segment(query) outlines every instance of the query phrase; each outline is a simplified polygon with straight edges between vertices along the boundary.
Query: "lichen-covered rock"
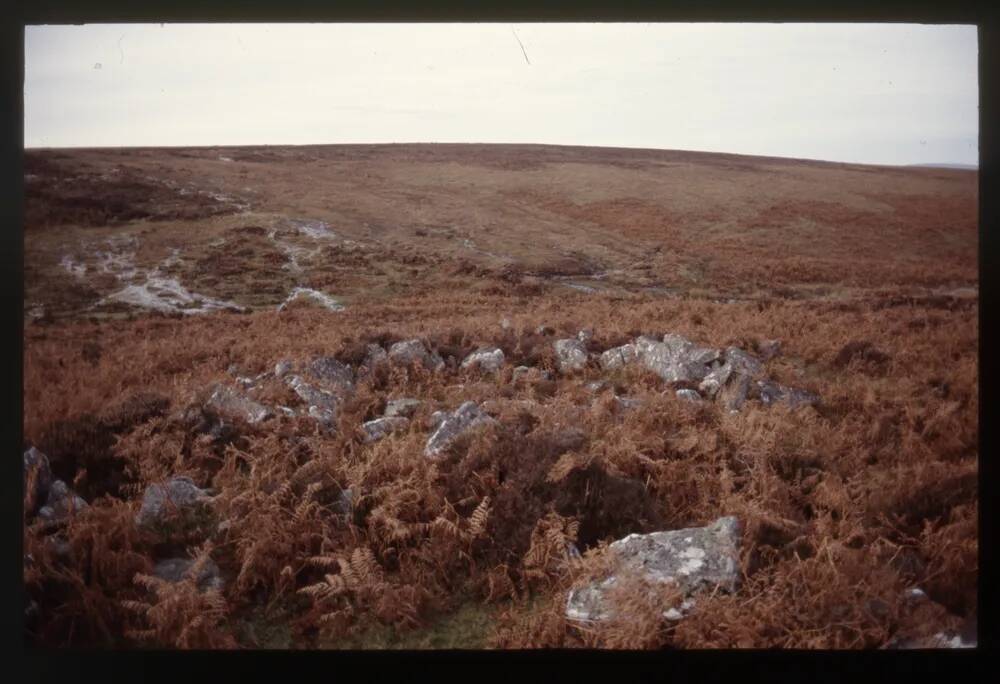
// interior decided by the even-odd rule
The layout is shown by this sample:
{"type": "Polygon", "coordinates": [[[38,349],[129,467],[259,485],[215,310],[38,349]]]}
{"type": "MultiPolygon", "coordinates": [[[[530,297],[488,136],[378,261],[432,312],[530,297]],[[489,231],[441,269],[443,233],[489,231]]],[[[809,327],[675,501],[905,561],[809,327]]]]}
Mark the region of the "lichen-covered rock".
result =
{"type": "MultiPolygon", "coordinates": [[[[335,419],[340,406],[344,400],[344,394],[317,387],[305,381],[299,376],[288,376],[288,385],[308,405],[307,414],[323,424],[332,424],[335,419]]],[[[345,390],[340,387],[341,393],[345,390]]]]}
{"type": "Polygon", "coordinates": [[[23,453],[24,479],[24,490],[27,494],[28,482],[33,482],[34,489],[32,493],[36,508],[48,497],[50,488],[52,484],[52,474],[50,464],[46,455],[35,447],[31,447],[23,453]]]}
{"type": "Polygon", "coordinates": [[[676,334],[668,333],[663,336],[662,342],[667,345],[678,358],[687,362],[708,365],[722,357],[719,350],[711,348],[700,347],[688,339],[676,334]]]}
{"type": "Polygon", "coordinates": [[[496,423],[494,419],[481,410],[475,402],[467,401],[450,414],[445,415],[428,441],[425,448],[425,456],[429,458],[440,458],[458,437],[481,425],[496,423]]]}
{"type": "Polygon", "coordinates": [[[362,427],[365,433],[365,442],[368,443],[380,440],[392,433],[403,430],[408,426],[409,420],[404,417],[383,417],[363,423],[362,427]]]}
{"type": "Polygon", "coordinates": [[[216,385],[206,403],[207,407],[224,416],[251,424],[259,423],[273,416],[273,410],[241,394],[234,389],[224,385],[216,385]]]}
{"type": "Polygon", "coordinates": [[[677,397],[695,403],[699,403],[703,400],[701,396],[697,391],[691,389],[678,389],[675,393],[677,397]]]}
{"type": "MultiPolygon", "coordinates": [[[[194,560],[185,558],[169,558],[157,562],[154,567],[153,576],[172,583],[176,583],[189,578],[195,562],[194,560]]],[[[220,591],[224,585],[219,568],[215,562],[209,558],[205,560],[196,577],[194,578],[200,591],[213,590],[220,591]]]]}
{"type": "Polygon", "coordinates": [[[599,358],[601,367],[605,370],[614,370],[625,366],[638,360],[638,354],[635,344],[630,343],[609,349],[601,354],[599,358]]]}
{"type": "Polygon", "coordinates": [[[311,362],[307,370],[308,374],[323,388],[341,396],[349,395],[354,390],[354,375],[351,368],[332,357],[319,357],[311,362]]]}
{"type": "Polygon", "coordinates": [[[560,371],[565,372],[569,372],[579,370],[586,366],[588,359],[588,354],[585,345],[579,339],[571,338],[556,340],[554,346],[558,361],[560,371]]]}
{"type": "Polygon", "coordinates": [[[820,401],[818,396],[805,390],[787,387],[771,381],[767,380],[757,382],[761,404],[767,406],[783,401],[793,408],[803,405],[815,405],[820,401]]]}
{"type": "MultiPolygon", "coordinates": [[[[616,574],[627,571],[637,573],[648,581],[675,585],[687,597],[700,590],[714,590],[735,591],[739,581],[739,552],[741,525],[735,517],[722,517],[706,527],[657,532],[649,534],[632,534],[611,544],[607,549],[613,556],[616,569],[605,579],[571,591],[567,597],[566,612],[567,619],[584,622],[601,621],[616,616],[616,611],[607,596],[608,591],[618,580],[616,574]]],[[[665,617],[676,619],[682,616],[681,611],[664,610],[665,617]]]]}
{"type": "Polygon", "coordinates": [[[680,336],[668,336],[668,341],[664,342],[643,336],[636,339],[635,347],[639,360],[643,366],[656,373],[666,382],[694,382],[702,379],[710,372],[706,362],[701,360],[711,355],[707,351],[697,347],[680,336]]]}
{"type": "Polygon", "coordinates": [[[714,397],[727,382],[733,373],[733,366],[727,363],[711,370],[701,381],[698,388],[701,393],[710,397],[714,397]]]}
{"type": "Polygon", "coordinates": [[[388,401],[384,412],[384,416],[389,417],[404,417],[408,418],[412,416],[422,403],[420,400],[409,398],[402,398],[388,401]]]}
{"type": "Polygon", "coordinates": [[[416,363],[421,364],[429,370],[439,370],[445,367],[445,363],[441,357],[435,353],[429,352],[421,341],[416,339],[396,343],[391,346],[388,353],[388,358],[393,362],[406,365],[416,363]]]}
{"type": "Polygon", "coordinates": [[[63,521],[78,512],[88,507],[88,503],[70,489],[63,480],[54,480],[50,486],[45,505],[38,510],[38,517],[46,522],[54,523],[63,521]]]}
{"type": "Polygon", "coordinates": [[[366,371],[370,371],[380,364],[388,361],[388,354],[379,344],[367,344],[367,353],[365,358],[361,365],[361,370],[366,371]]]}
{"type": "Polygon", "coordinates": [[[725,352],[725,362],[731,367],[734,372],[743,374],[753,378],[757,378],[761,377],[764,371],[764,367],[760,361],[745,351],[736,347],[728,347],[725,352]]]}
{"type": "Polygon", "coordinates": [[[577,339],[585,344],[593,339],[594,333],[592,329],[585,329],[577,332],[577,339]]]}
{"type": "Polygon", "coordinates": [[[210,497],[206,491],[196,486],[190,478],[183,476],[174,476],[164,482],[151,484],[146,488],[140,509],[135,519],[136,524],[142,526],[149,526],[163,523],[168,518],[177,513],[192,509],[209,501],[210,497]]]}
{"type": "Polygon", "coordinates": [[[505,359],[503,351],[498,348],[490,348],[488,349],[481,349],[469,355],[461,364],[462,368],[478,367],[481,370],[487,372],[496,372],[503,366],[505,359]]]}

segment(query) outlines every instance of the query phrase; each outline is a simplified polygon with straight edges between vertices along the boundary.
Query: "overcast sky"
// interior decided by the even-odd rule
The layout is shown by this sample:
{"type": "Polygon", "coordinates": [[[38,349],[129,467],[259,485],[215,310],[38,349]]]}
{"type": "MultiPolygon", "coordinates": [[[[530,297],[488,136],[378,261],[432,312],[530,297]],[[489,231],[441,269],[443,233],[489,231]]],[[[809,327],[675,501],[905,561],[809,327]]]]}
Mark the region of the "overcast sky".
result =
{"type": "Polygon", "coordinates": [[[699,150],[885,164],[978,163],[978,61],[976,26],[875,24],[107,24],[78,26],[31,26],[25,30],[25,146],[30,147],[449,142],[541,143],[699,150]]]}

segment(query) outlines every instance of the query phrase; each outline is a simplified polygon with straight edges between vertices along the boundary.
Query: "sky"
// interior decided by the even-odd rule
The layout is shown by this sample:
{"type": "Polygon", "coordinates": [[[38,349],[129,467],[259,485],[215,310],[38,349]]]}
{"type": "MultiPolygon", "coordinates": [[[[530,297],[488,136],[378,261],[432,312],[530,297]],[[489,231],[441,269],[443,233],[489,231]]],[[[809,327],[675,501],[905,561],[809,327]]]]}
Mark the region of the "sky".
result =
{"type": "Polygon", "coordinates": [[[422,142],[530,143],[694,150],[878,164],[978,163],[978,45],[975,25],[831,24],[481,23],[469,24],[101,24],[25,27],[24,147],[191,146],[422,142]]]}

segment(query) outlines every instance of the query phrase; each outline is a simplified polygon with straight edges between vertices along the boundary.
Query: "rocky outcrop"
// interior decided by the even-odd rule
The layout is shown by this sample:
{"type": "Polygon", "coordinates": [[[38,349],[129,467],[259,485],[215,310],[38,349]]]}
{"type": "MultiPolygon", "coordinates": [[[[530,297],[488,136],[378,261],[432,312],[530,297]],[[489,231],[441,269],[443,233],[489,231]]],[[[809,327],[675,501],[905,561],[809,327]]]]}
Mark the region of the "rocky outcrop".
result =
{"type": "Polygon", "coordinates": [[[708,364],[718,356],[716,351],[698,347],[686,339],[676,335],[666,335],[663,342],[644,336],[637,338],[635,345],[639,362],[646,368],[656,373],[666,382],[696,382],[702,380],[709,372],[708,364]]]}
{"type": "Polygon", "coordinates": [[[401,398],[388,401],[384,413],[384,417],[412,417],[422,403],[420,400],[409,398],[401,398]]]}
{"type": "Polygon", "coordinates": [[[434,459],[442,457],[458,437],[481,425],[492,424],[497,422],[478,407],[475,402],[467,401],[460,406],[452,413],[445,415],[428,441],[425,448],[425,456],[434,459]]]}
{"type": "Polygon", "coordinates": [[[602,353],[599,358],[600,364],[603,369],[607,371],[615,370],[623,367],[638,360],[638,353],[635,344],[629,343],[608,350],[602,353]]]}
{"type": "Polygon", "coordinates": [[[758,390],[761,403],[767,406],[780,402],[784,402],[793,408],[803,405],[815,405],[820,401],[818,396],[805,390],[787,387],[770,381],[757,381],[758,390]]]}
{"type": "Polygon", "coordinates": [[[351,368],[332,357],[319,357],[311,362],[307,369],[308,376],[322,388],[340,396],[346,396],[354,391],[354,374],[351,368]]]}
{"type": "Polygon", "coordinates": [[[179,513],[190,511],[210,501],[208,492],[196,486],[190,478],[183,476],[174,476],[164,482],[153,484],[147,487],[144,493],[140,509],[135,519],[136,524],[142,526],[150,526],[164,523],[168,519],[179,513]]]}
{"type": "Polygon", "coordinates": [[[273,411],[269,408],[238,392],[233,388],[223,385],[216,385],[205,405],[222,416],[252,424],[263,422],[274,415],[273,411]]]}
{"type": "Polygon", "coordinates": [[[365,442],[370,443],[380,440],[394,432],[405,430],[409,423],[408,419],[404,417],[383,417],[363,423],[362,427],[365,433],[365,442]]]}
{"type": "Polygon", "coordinates": [[[487,372],[496,372],[503,366],[505,359],[503,351],[498,348],[485,348],[472,353],[461,364],[461,368],[477,368],[482,371],[487,372]]]}
{"type": "Polygon", "coordinates": [[[618,581],[618,575],[627,572],[636,573],[644,579],[655,583],[670,584],[680,589],[688,602],[679,609],[664,609],[665,618],[677,619],[693,604],[691,596],[700,590],[714,590],[735,591],[739,581],[739,553],[741,526],[735,517],[724,517],[705,527],[630,535],[611,544],[607,552],[613,555],[615,570],[606,578],[570,592],[567,598],[566,615],[569,620],[585,622],[603,621],[619,615],[608,597],[608,592],[618,581]]]}
{"type": "Polygon", "coordinates": [[[442,358],[435,353],[428,351],[422,342],[418,338],[393,344],[390,348],[388,354],[389,361],[403,365],[420,364],[431,371],[443,369],[445,364],[442,358]]]}
{"type": "Polygon", "coordinates": [[[564,372],[570,372],[580,370],[585,367],[588,361],[588,353],[585,345],[581,340],[574,338],[567,338],[555,341],[554,346],[558,361],[560,371],[564,372]]]}

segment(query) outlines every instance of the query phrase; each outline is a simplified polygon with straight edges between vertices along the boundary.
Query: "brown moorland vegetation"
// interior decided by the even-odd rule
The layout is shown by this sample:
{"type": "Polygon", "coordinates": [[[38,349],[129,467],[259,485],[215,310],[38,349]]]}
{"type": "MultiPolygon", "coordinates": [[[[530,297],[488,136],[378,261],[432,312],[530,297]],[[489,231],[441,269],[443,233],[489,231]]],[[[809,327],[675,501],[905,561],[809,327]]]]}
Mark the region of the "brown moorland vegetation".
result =
{"type": "MultiPolygon", "coordinates": [[[[33,151],[26,152],[24,443],[47,454],[54,473],[90,504],[56,529],[27,514],[38,507],[26,488],[25,585],[34,607],[28,635],[35,644],[129,647],[456,648],[591,647],[622,648],[877,648],[975,620],[978,576],[978,335],[976,173],[941,169],[902,169],[682,152],[517,146],[398,145],[216,149],[33,151]],[[724,514],[743,520],[740,589],[702,598],[682,621],[664,621],[659,612],[678,597],[624,585],[617,590],[630,618],[587,630],[564,619],[565,591],[604,570],[603,546],[628,534],[706,525],[724,514]],[[642,369],[558,371],[552,341],[591,329],[590,351],[599,352],[645,334],[678,333],[702,345],[756,350],[763,340],[781,340],[781,353],[765,363],[769,378],[819,395],[819,405],[794,408],[750,402],[738,413],[678,400],[662,378],[642,369]],[[301,414],[232,424],[208,436],[196,426],[212,384],[271,371],[278,361],[331,356],[357,368],[368,346],[418,338],[447,361],[442,372],[390,365],[359,377],[331,432],[301,414]],[[148,484],[186,475],[213,497],[203,519],[164,530],[137,527],[134,518],[148,484]],[[441,461],[423,457],[431,413],[475,400],[498,421],[454,445],[441,461]],[[360,427],[400,396],[423,401],[405,430],[368,444],[360,427]],[[507,362],[496,376],[460,367],[461,359],[483,345],[502,348],[507,362]],[[188,579],[170,584],[152,575],[156,560],[180,555],[198,559],[188,579]],[[294,287],[313,288],[346,306],[339,311],[302,298],[278,311],[294,287]],[[222,586],[204,591],[194,579],[210,560],[218,566],[222,586]],[[919,586],[934,603],[913,609],[905,592],[919,586]],[[336,504],[345,489],[355,496],[348,516],[336,504]],[[149,300],[107,296],[144,287],[149,300]],[[228,302],[243,312],[202,306],[207,299],[228,302]],[[553,372],[514,376],[518,364],[553,372]],[[643,402],[624,411],[615,394],[643,402]]],[[[257,396],[267,404],[296,407],[302,400],[272,377],[257,396]]]]}

